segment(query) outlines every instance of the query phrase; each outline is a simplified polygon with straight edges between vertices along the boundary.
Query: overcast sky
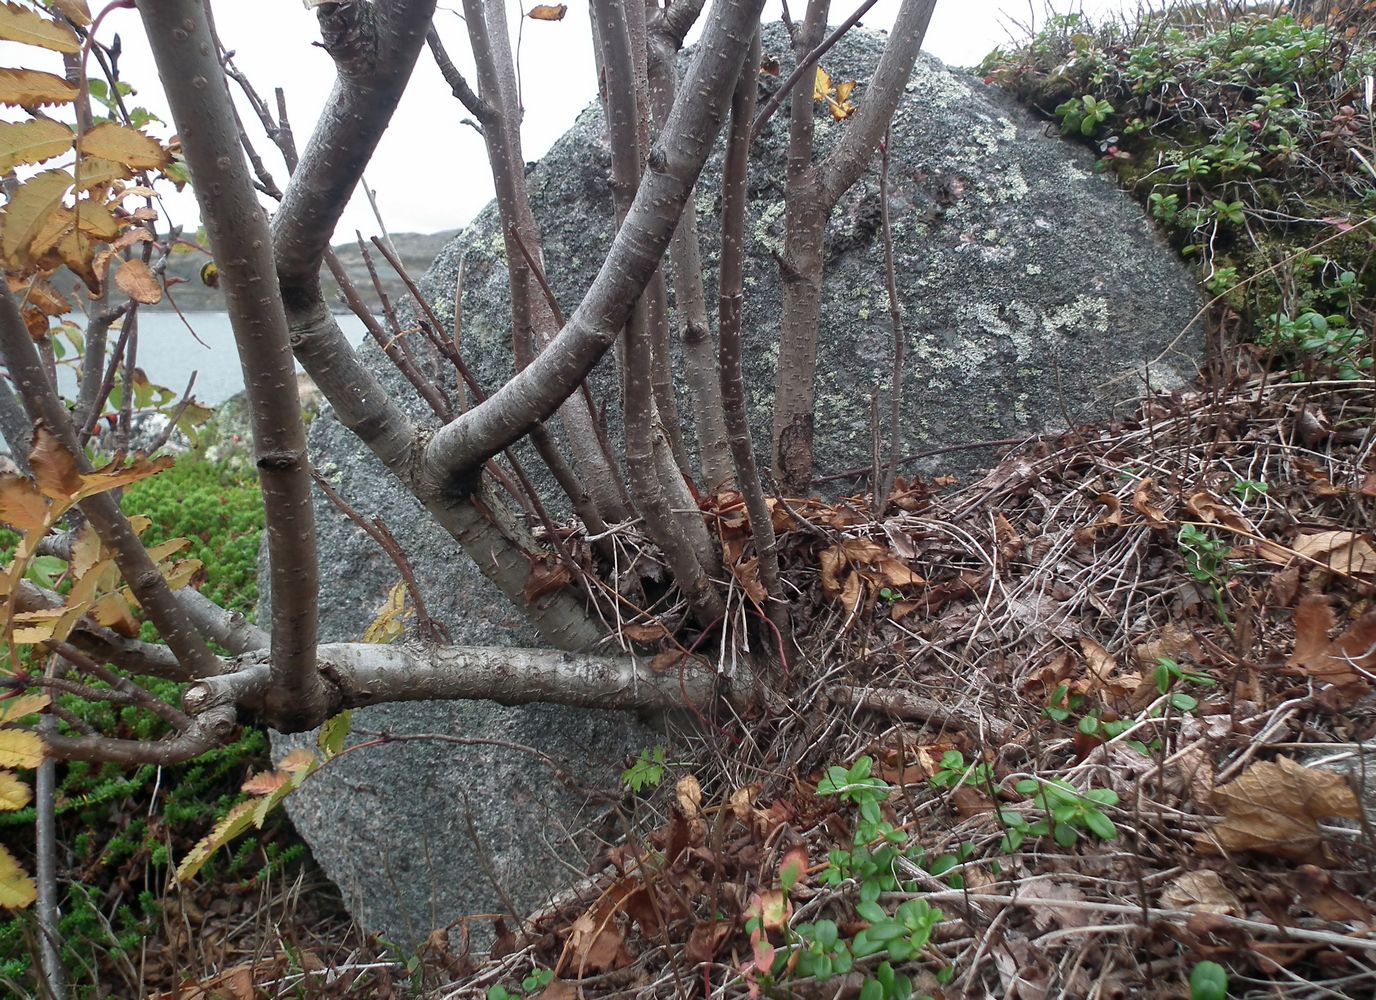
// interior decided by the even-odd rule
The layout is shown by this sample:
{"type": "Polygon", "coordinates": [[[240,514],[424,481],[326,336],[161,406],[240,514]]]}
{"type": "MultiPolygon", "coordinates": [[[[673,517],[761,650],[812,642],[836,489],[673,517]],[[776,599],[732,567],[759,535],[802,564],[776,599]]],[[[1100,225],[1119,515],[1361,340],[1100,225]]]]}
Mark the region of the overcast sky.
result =
{"type": "MultiPolygon", "coordinates": [[[[367,183],[375,190],[389,230],[430,232],[462,226],[491,198],[492,185],[479,135],[460,123],[465,112],[443,83],[427,51],[423,50],[408,90],[367,172],[367,183]]],[[[335,72],[327,53],[311,43],[319,38],[314,15],[298,0],[215,0],[213,7],[219,33],[259,92],[270,97],[274,87],[284,87],[297,142],[304,144],[318,110],[325,104],[335,72]]],[[[595,97],[595,89],[586,0],[571,0],[564,22],[540,22],[518,17],[520,3],[510,3],[512,30],[521,25],[520,66],[526,115],[522,129],[526,159],[537,159],[595,97]]],[[[1029,0],[939,0],[924,48],[953,65],[971,66],[1033,18],[1029,0]]],[[[117,31],[122,39],[121,77],[140,89],[136,102],[168,119],[136,11],[119,9],[104,18],[99,36],[108,43],[117,31]]],[[[456,0],[446,0],[435,18],[451,57],[472,81],[471,62],[456,0]]],[[[336,239],[351,238],[355,227],[371,235],[378,227],[360,190],[343,217],[336,239]]],[[[1123,0],[1055,0],[1056,10],[1081,9],[1093,13],[1119,9],[1123,0]]],[[[876,29],[891,25],[899,0],[880,0],[863,23],[876,29]]],[[[269,142],[252,126],[251,136],[281,185],[286,174],[269,142]]],[[[167,201],[178,222],[189,225],[197,213],[190,194],[167,201]]],[[[0,45],[0,64],[14,65],[17,46],[0,45]]],[[[26,65],[51,69],[34,49],[24,49],[26,65]]],[[[832,7],[834,23],[854,9],[853,3],[837,2],[832,7]]],[[[1045,18],[1044,0],[1031,0],[1038,24],[1045,18]]],[[[778,4],[770,3],[766,16],[777,17],[778,4]]]]}

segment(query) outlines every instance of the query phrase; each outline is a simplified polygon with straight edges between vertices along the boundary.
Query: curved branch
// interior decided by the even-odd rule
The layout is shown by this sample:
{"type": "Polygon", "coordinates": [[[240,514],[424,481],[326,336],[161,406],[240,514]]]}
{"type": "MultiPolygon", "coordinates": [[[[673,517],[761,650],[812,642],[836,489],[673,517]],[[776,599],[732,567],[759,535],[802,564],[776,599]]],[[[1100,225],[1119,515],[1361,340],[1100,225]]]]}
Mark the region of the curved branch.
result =
{"type": "Polygon", "coordinates": [[[937,0],[904,0],[895,21],[878,64],[864,93],[857,112],[850,119],[839,143],[819,166],[821,185],[828,209],[859,179],[886,134],[898,103],[910,78],[937,0]]]}
{"type": "Polygon", "coordinates": [[[655,144],[631,209],[587,295],[547,349],[490,398],[438,432],[427,448],[427,475],[440,487],[460,484],[465,474],[525,435],[535,423],[550,416],[578,386],[623,329],[635,302],[657,268],[717,134],[764,0],[719,0],[678,101],[655,144]]]}
{"type": "Polygon", "coordinates": [[[316,8],[325,44],[339,71],[337,82],[291,179],[273,225],[273,246],[286,295],[306,282],[318,282],[320,264],[339,219],[394,112],[411,75],[433,16],[436,0],[395,0],[386,4],[327,4],[316,8]]]}

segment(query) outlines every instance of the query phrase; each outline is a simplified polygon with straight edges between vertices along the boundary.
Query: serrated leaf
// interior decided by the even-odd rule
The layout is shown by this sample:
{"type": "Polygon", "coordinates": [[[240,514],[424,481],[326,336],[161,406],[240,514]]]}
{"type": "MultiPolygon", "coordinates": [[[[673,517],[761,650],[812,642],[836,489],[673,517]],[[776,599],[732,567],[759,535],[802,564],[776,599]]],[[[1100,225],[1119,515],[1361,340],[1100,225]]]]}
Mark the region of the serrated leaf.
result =
{"type": "Polygon", "coordinates": [[[57,642],[65,641],[86,610],[85,602],[74,604],[65,604],[59,607],[15,614],[12,620],[14,642],[19,645],[29,645],[52,641],[57,642]]]}
{"type": "Polygon", "coordinates": [[[411,614],[411,610],[406,606],[407,593],[404,581],[399,581],[391,590],[386,602],[373,622],[368,626],[362,638],[363,643],[387,644],[400,637],[404,630],[403,619],[411,614]]]}
{"type": "Polygon", "coordinates": [[[814,81],[814,101],[825,100],[832,92],[834,88],[829,73],[818,65],[814,81]]]}
{"type": "Polygon", "coordinates": [[[0,475],[0,520],[21,532],[41,529],[46,523],[48,506],[32,481],[26,477],[16,474],[0,475]]]}
{"type": "Polygon", "coordinates": [[[5,210],[3,240],[0,244],[6,259],[14,266],[21,266],[31,243],[43,225],[61,205],[63,199],[73,182],[72,174],[65,170],[48,170],[31,177],[18,188],[5,210]]]}
{"type": "Polygon", "coordinates": [[[15,123],[0,123],[0,175],[20,166],[40,163],[70,150],[72,145],[72,131],[66,124],[46,118],[15,123]]]}
{"type": "Polygon", "coordinates": [[[352,710],[345,710],[327,720],[321,727],[317,742],[319,748],[328,758],[337,755],[343,748],[344,742],[351,730],[352,710]]]}
{"type": "Polygon", "coordinates": [[[211,832],[194,846],[177,867],[176,875],[177,881],[186,881],[195,875],[205,864],[214,852],[243,832],[252,824],[257,802],[252,800],[236,804],[211,832]]]}
{"type": "Polygon", "coordinates": [[[79,27],[85,27],[93,21],[86,0],[46,0],[47,5],[63,14],[79,27]]]}
{"type": "Polygon", "coordinates": [[[162,288],[148,266],[141,259],[123,262],[115,273],[115,282],[118,287],[137,302],[148,305],[156,305],[161,301],[163,294],[162,288]]]}
{"type": "Polygon", "coordinates": [[[307,773],[314,768],[318,762],[313,752],[306,748],[299,748],[287,754],[278,764],[278,769],[289,774],[307,773]]]}
{"type": "Polygon", "coordinates": [[[91,156],[81,158],[77,167],[76,180],[77,191],[83,192],[118,181],[130,179],[135,175],[135,171],[121,163],[100,157],[91,156]]]}
{"type": "Polygon", "coordinates": [[[98,600],[90,610],[90,616],[99,624],[126,636],[138,635],[139,624],[123,594],[117,592],[108,594],[98,600]]]}
{"type": "Polygon", "coordinates": [[[290,775],[277,769],[258,773],[245,780],[241,786],[241,791],[247,794],[258,796],[268,795],[280,788],[290,783],[290,775]]]}
{"type": "Polygon", "coordinates": [[[74,32],[65,25],[44,17],[35,11],[11,2],[0,3],[0,39],[32,45],[62,53],[74,54],[80,51],[81,44],[74,32]]]}
{"type": "Polygon", "coordinates": [[[12,722],[41,711],[49,705],[50,697],[46,694],[31,694],[8,699],[0,703],[0,723],[12,722]]]}
{"type": "Polygon", "coordinates": [[[33,446],[29,456],[29,462],[39,489],[46,496],[55,500],[74,500],[81,491],[83,478],[75,458],[62,442],[43,425],[35,431],[33,446]]]}
{"type": "Polygon", "coordinates": [[[9,68],[0,68],[0,104],[16,107],[38,107],[69,103],[75,100],[79,92],[77,87],[62,77],[54,74],[36,70],[9,68]]]}
{"type": "MultiPolygon", "coordinates": [[[[73,497],[78,500],[119,488],[150,477],[171,468],[175,462],[171,456],[164,456],[151,460],[141,455],[128,462],[113,462],[80,477],[80,485],[73,497]]],[[[183,544],[187,544],[186,539],[178,539],[183,544]]],[[[180,550],[180,545],[171,551],[180,550]]]]}
{"type": "Polygon", "coordinates": [[[4,846],[0,844],[0,906],[9,909],[18,909],[32,905],[36,897],[36,888],[34,880],[28,876],[16,860],[4,846]]]}
{"type": "Polygon", "coordinates": [[[138,130],[114,123],[105,123],[96,126],[78,140],[77,147],[82,154],[113,161],[134,169],[160,169],[171,162],[171,157],[161,144],[138,130]]]}
{"type": "Polygon", "coordinates": [[[16,729],[0,729],[0,767],[13,767],[23,769],[36,768],[44,758],[43,746],[38,734],[29,731],[16,729]]]}
{"type": "Polygon", "coordinates": [[[32,800],[32,791],[29,785],[21,780],[17,775],[9,771],[0,771],[0,812],[12,812],[24,808],[32,800]]]}
{"type": "Polygon", "coordinates": [[[109,241],[114,239],[122,232],[123,225],[104,204],[87,200],[78,202],[74,214],[74,221],[81,230],[99,241],[109,241]]]}

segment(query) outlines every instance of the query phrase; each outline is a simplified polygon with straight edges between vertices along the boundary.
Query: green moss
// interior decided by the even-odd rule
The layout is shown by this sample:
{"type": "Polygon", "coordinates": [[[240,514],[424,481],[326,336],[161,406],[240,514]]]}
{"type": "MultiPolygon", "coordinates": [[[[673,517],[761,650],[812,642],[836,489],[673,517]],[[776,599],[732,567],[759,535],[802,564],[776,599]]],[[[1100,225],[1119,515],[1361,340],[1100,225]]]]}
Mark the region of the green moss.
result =
{"type": "MultiPolygon", "coordinates": [[[[79,996],[94,995],[90,970],[102,968],[108,985],[115,954],[137,956],[143,937],[160,929],[159,901],[174,859],[180,858],[239,799],[239,787],[248,773],[268,766],[268,744],[260,730],[245,730],[236,741],[185,764],[163,768],[70,763],[59,768],[56,802],[60,838],[71,867],[62,873],[64,961],[79,996]]],[[[222,605],[252,615],[257,596],[256,567],[263,520],[261,497],[255,478],[193,454],[181,458],[172,469],[127,488],[121,504],[126,513],[147,515],[153,522],[141,537],[149,545],[184,536],[191,542],[183,556],[202,560],[208,577],[201,590],[222,605]]],[[[232,889],[298,859],[304,850],[279,812],[260,835],[246,838],[235,854],[218,854],[205,875],[232,889]]],[[[63,696],[62,706],[102,733],[122,738],[156,740],[167,734],[166,724],[143,710],[63,696]]],[[[0,922],[0,993],[9,981],[31,990],[35,934],[32,913],[18,913],[0,922]]],[[[0,815],[0,841],[31,866],[34,813],[32,809],[0,815]]],[[[142,677],[140,683],[171,704],[180,701],[181,684],[142,677]]],[[[16,538],[0,533],[3,559],[8,560],[16,538]]],[[[157,640],[151,625],[144,624],[145,639],[157,640]]]]}

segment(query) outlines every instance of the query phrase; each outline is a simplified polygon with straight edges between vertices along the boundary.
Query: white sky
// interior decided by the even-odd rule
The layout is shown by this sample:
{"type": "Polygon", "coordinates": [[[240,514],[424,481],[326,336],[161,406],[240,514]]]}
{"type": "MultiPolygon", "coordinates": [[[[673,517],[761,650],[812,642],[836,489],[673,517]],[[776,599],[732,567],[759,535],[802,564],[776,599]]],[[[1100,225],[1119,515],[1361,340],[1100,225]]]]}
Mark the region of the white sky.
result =
{"type": "MultiPolygon", "coordinates": [[[[410,86],[366,174],[391,232],[431,232],[465,225],[491,197],[492,186],[480,136],[459,121],[467,114],[443,82],[424,48],[410,86]]],[[[322,48],[310,44],[319,38],[314,14],[298,0],[216,0],[213,6],[218,32],[258,91],[271,102],[273,87],[284,87],[297,142],[303,144],[333,82],[333,64],[322,48]]],[[[595,96],[586,0],[571,0],[564,22],[539,22],[519,18],[520,3],[509,2],[513,32],[521,24],[520,65],[526,115],[522,129],[526,159],[537,159],[595,96]]],[[[1010,23],[1027,24],[1035,9],[1038,25],[1045,19],[1044,0],[939,0],[924,48],[953,65],[972,65],[1007,38],[1010,23]]],[[[99,37],[107,44],[117,31],[122,39],[121,77],[140,91],[134,100],[169,121],[136,10],[118,9],[103,20],[99,37]]],[[[452,59],[472,82],[466,35],[454,0],[442,2],[435,21],[452,59]]],[[[343,216],[335,239],[351,239],[356,228],[368,235],[378,230],[361,189],[343,216]]],[[[0,65],[24,65],[61,72],[53,55],[4,43],[0,48],[0,65]]],[[[285,169],[248,109],[243,110],[252,139],[280,185],[286,184],[285,169]]],[[[1083,9],[1090,14],[1121,9],[1124,0],[1053,0],[1056,10],[1083,9]]],[[[194,231],[195,203],[189,192],[166,200],[174,219],[194,231]]],[[[898,9],[898,0],[880,0],[863,22],[870,27],[888,27],[898,9]]],[[[838,22],[855,7],[850,3],[833,3],[832,22],[838,22]]],[[[778,4],[770,3],[765,16],[777,17],[778,4]]],[[[795,0],[795,16],[804,2],[795,0]]]]}

